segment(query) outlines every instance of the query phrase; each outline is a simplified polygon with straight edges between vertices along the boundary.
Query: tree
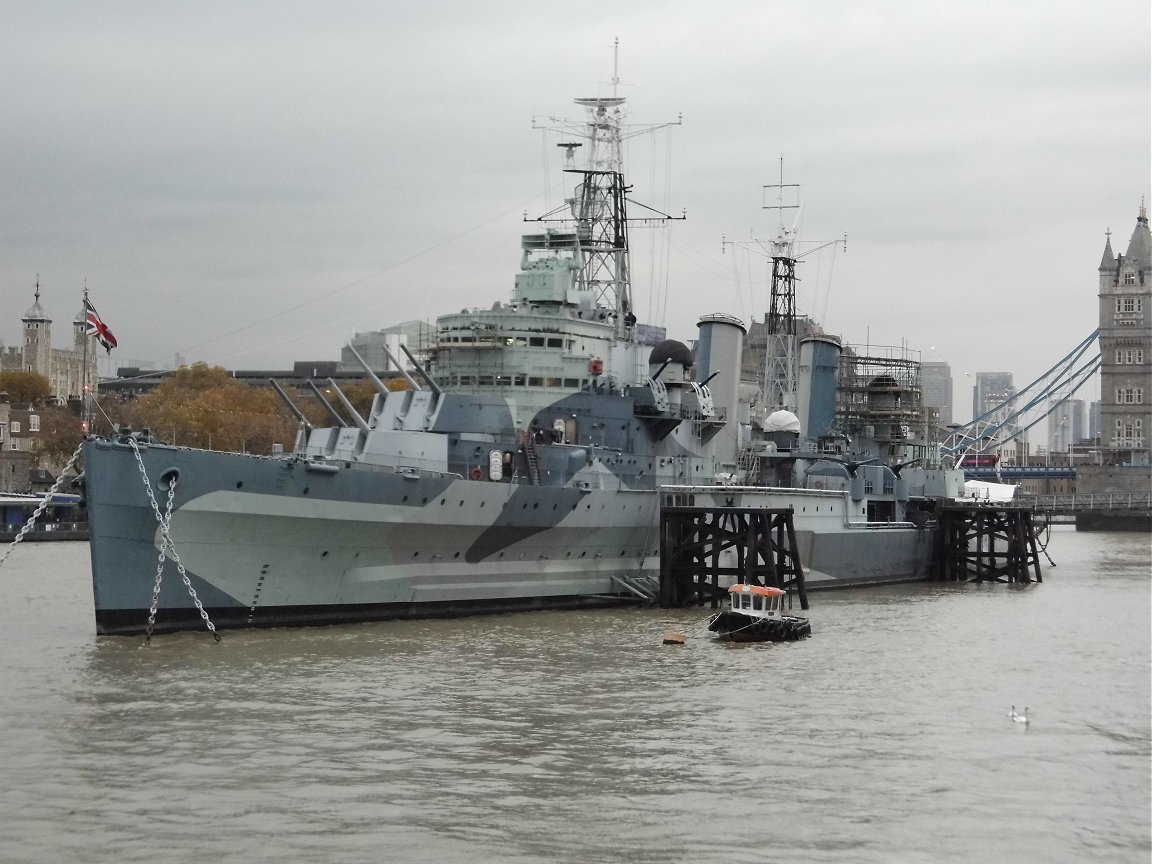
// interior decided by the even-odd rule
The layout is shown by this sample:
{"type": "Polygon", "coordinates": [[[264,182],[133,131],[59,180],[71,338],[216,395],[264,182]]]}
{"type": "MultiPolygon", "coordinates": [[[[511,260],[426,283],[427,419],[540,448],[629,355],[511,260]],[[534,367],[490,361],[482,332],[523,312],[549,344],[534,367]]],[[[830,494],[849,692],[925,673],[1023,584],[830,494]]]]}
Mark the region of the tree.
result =
{"type": "Polygon", "coordinates": [[[52,396],[51,385],[47,378],[37,373],[28,371],[9,371],[0,373],[0,392],[7,392],[11,405],[30,405],[37,406],[47,404],[52,396]]]}
{"type": "Polygon", "coordinates": [[[295,438],[297,423],[282,406],[272,391],[250,386],[233,378],[226,370],[200,363],[189,367],[183,367],[167,378],[154,390],[126,408],[127,422],[134,427],[147,427],[159,438],[173,444],[222,450],[269,453],[274,443],[291,444],[295,438]]]}
{"type": "Polygon", "coordinates": [[[41,466],[50,470],[54,474],[59,474],[84,436],[82,419],[73,411],[60,406],[46,406],[38,410],[40,431],[38,437],[38,450],[41,466]]]}

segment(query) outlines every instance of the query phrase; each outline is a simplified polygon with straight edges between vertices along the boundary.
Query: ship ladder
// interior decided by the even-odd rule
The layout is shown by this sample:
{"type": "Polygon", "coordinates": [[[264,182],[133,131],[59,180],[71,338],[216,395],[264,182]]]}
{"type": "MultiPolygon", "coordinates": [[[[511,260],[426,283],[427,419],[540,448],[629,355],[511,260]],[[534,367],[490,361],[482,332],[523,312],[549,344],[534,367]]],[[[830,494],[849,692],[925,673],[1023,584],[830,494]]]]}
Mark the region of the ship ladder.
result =
{"type": "Polygon", "coordinates": [[[645,601],[650,602],[655,602],[658,595],[658,584],[652,584],[654,580],[645,577],[635,576],[627,576],[612,574],[610,579],[645,601]]]}
{"type": "Polygon", "coordinates": [[[531,434],[525,436],[523,447],[529,471],[529,478],[532,485],[540,485],[539,462],[536,444],[531,434]]]}
{"type": "Polygon", "coordinates": [[[744,447],[739,454],[737,464],[737,469],[741,473],[744,485],[746,485],[754,481],[759,472],[759,455],[750,447],[744,447]]]}

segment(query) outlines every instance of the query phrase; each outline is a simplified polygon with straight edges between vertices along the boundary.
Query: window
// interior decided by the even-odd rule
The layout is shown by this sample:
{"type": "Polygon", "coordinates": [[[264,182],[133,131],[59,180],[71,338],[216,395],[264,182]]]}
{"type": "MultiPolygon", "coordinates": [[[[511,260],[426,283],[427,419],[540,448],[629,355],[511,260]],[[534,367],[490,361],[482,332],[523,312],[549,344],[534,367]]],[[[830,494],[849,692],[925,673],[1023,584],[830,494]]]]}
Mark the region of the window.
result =
{"type": "Polygon", "coordinates": [[[34,414],[30,414],[28,418],[28,428],[29,432],[40,432],[40,419],[38,415],[34,414]]]}
{"type": "Polygon", "coordinates": [[[1138,313],[1142,312],[1142,297],[1122,296],[1115,299],[1115,311],[1119,314],[1125,314],[1138,313]]]}
{"type": "Polygon", "coordinates": [[[1126,272],[1123,277],[1123,285],[1134,285],[1136,280],[1134,272],[1126,272]]]}
{"type": "Polygon", "coordinates": [[[1116,420],[1116,433],[1112,442],[1113,446],[1130,447],[1143,447],[1143,432],[1141,419],[1123,418],[1116,420]]]}
{"type": "Polygon", "coordinates": [[[20,421],[12,420],[10,423],[10,431],[14,434],[21,433],[21,425],[20,421]]]}
{"type": "Polygon", "coordinates": [[[1143,349],[1116,349],[1115,354],[1115,363],[1119,365],[1141,365],[1144,361],[1144,354],[1143,349]]]}

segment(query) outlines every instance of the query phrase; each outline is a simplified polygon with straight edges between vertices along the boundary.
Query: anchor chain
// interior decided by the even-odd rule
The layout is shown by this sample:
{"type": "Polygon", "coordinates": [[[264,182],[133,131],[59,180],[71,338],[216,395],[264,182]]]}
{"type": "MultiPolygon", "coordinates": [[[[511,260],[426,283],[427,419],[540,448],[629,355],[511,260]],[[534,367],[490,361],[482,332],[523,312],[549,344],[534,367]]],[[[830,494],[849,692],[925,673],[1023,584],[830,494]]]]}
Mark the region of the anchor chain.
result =
{"type": "Polygon", "coordinates": [[[82,440],[70,458],[66,466],[40,504],[29,519],[21,529],[14,540],[8,545],[0,559],[0,566],[2,566],[16,546],[34,526],[36,522],[51,503],[53,497],[58,493],[68,474],[78,460],[82,450],[84,442],[82,440]]]}
{"type": "Polygon", "coordinates": [[[165,512],[161,513],[160,507],[155,497],[137,442],[132,437],[127,440],[133,449],[151,507],[160,527],[161,541],[153,592],[146,629],[145,645],[149,644],[153,633],[158,606],[164,566],[167,558],[171,559],[175,564],[192,601],[215,641],[220,642],[221,638],[196,592],[174,546],[169,533],[177,477],[173,476],[168,482],[167,497],[165,512]]]}

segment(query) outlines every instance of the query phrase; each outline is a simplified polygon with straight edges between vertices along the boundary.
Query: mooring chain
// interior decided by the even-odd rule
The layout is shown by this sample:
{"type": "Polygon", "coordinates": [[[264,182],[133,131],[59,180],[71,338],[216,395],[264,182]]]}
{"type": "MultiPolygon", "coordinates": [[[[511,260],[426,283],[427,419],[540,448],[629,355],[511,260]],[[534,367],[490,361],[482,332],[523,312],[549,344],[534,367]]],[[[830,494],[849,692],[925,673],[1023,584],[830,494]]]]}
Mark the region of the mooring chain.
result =
{"type": "Polygon", "coordinates": [[[135,439],[129,437],[128,442],[133,449],[151,507],[160,527],[161,541],[154,587],[147,624],[145,644],[149,644],[154,629],[159,600],[164,565],[168,556],[175,563],[182,580],[195,606],[215,640],[219,642],[221,638],[196,592],[174,546],[169,533],[177,477],[173,476],[168,483],[166,507],[163,514],[153,492],[140,451],[135,439]]]}
{"type": "Polygon", "coordinates": [[[68,474],[78,460],[83,448],[82,440],[72,455],[67,464],[43,500],[19,532],[14,540],[8,545],[0,559],[0,566],[2,566],[18,543],[30,532],[39,518],[51,503],[54,496],[58,493],[68,474]]]}

